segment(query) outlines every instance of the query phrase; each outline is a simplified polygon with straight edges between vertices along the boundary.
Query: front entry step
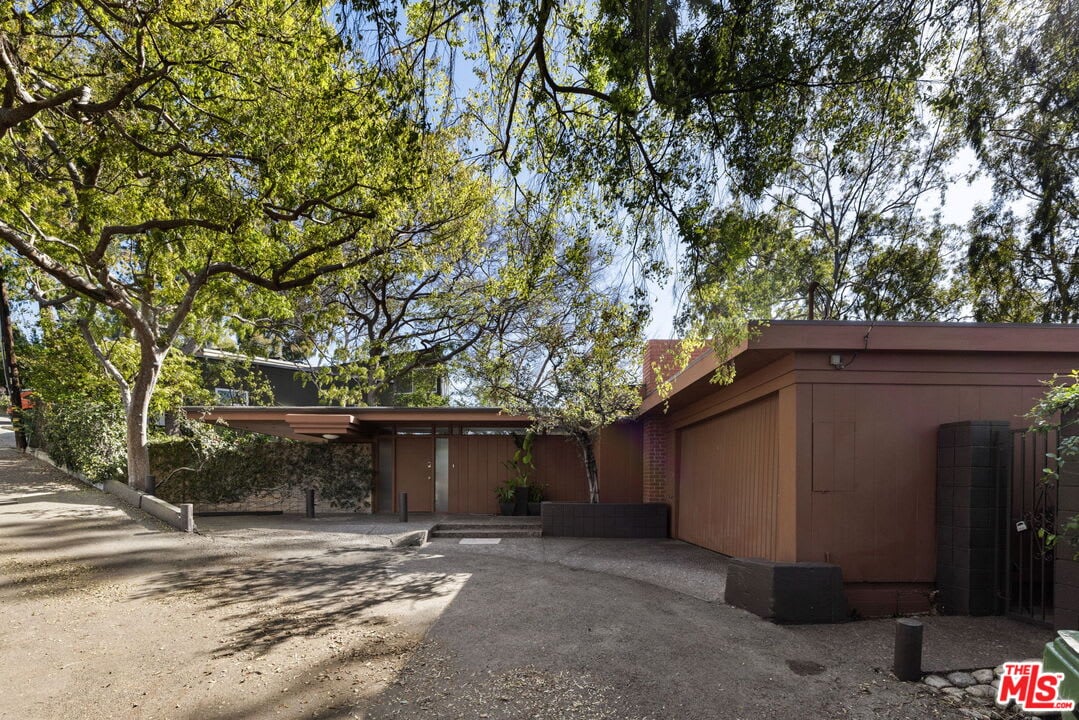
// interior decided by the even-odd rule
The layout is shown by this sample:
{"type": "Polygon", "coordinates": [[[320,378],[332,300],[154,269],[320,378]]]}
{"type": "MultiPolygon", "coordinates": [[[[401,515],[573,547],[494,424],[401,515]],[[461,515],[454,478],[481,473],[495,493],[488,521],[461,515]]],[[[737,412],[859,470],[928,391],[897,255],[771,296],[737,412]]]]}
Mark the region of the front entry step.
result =
{"type": "Polygon", "coordinates": [[[430,538],[528,538],[541,537],[542,532],[541,520],[537,517],[510,521],[477,522],[463,521],[454,521],[442,522],[433,527],[429,534],[430,538]]]}

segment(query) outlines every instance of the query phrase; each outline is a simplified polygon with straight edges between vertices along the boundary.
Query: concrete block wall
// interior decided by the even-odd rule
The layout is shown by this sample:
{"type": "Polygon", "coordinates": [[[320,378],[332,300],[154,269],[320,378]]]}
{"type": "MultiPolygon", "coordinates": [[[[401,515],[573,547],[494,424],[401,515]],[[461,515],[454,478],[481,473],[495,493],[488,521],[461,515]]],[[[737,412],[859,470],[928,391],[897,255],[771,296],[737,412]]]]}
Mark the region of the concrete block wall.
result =
{"type": "Polygon", "coordinates": [[[971,615],[997,614],[1003,610],[996,593],[1003,554],[1008,460],[1010,449],[1009,421],[963,421],[940,426],[938,434],[937,481],[937,580],[939,603],[946,614],[971,615]]]}

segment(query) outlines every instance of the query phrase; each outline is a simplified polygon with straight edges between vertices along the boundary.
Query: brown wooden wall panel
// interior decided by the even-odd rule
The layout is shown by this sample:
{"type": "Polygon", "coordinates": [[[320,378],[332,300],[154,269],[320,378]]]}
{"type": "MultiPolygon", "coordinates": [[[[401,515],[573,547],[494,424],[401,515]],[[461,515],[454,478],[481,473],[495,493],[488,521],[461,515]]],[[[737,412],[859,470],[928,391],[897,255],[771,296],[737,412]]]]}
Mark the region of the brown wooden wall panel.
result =
{"type": "MultiPolygon", "coordinates": [[[[495,491],[511,474],[505,463],[513,458],[516,448],[512,436],[502,435],[462,435],[450,437],[449,454],[449,513],[498,513],[495,491]]],[[[570,439],[563,436],[540,436],[535,439],[533,450],[534,471],[532,480],[547,485],[547,500],[587,501],[587,489],[583,466],[576,444],[570,439]]]]}
{"type": "Polygon", "coordinates": [[[600,502],[623,503],[641,503],[643,498],[643,428],[639,422],[623,422],[609,426],[602,431],[597,448],[600,483],[600,502]]]}
{"type": "Polygon", "coordinates": [[[777,395],[773,394],[704,422],[680,430],[677,494],[678,513],[676,534],[681,539],[732,556],[775,559],[778,478],[777,395]]]}
{"type": "Polygon", "coordinates": [[[512,436],[502,435],[460,435],[450,437],[449,452],[449,513],[498,513],[498,507],[494,490],[509,477],[510,473],[504,463],[513,457],[515,446],[512,436]]]}
{"type": "Polygon", "coordinates": [[[842,382],[859,376],[840,372],[833,374],[834,382],[812,384],[813,471],[809,526],[799,533],[799,560],[839,563],[846,582],[933,582],[936,574],[935,518],[936,438],[940,424],[965,420],[1008,420],[1017,428],[1028,423],[1022,416],[1034,403],[1041,390],[1035,387],[961,385],[869,384],[842,382]],[[833,479],[819,477],[830,463],[817,457],[823,446],[835,446],[815,436],[824,427],[853,426],[852,446],[843,451],[852,458],[851,467],[836,467],[833,479]]]}
{"type": "MultiPolygon", "coordinates": [[[[584,502],[588,500],[587,483],[582,458],[576,442],[570,437],[558,435],[538,436],[534,444],[534,457],[535,471],[533,475],[534,481],[546,485],[546,499],[556,501],[571,501],[584,502]]],[[[601,480],[601,500],[602,498],[602,478],[601,480]]]]}

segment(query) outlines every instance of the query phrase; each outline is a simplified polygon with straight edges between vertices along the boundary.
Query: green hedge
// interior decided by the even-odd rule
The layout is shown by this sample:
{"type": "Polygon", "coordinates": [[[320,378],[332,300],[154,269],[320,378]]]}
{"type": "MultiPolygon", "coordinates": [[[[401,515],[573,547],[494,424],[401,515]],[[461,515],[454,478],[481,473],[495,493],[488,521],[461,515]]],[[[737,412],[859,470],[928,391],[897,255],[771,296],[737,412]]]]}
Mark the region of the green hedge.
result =
{"type": "Polygon", "coordinates": [[[126,433],[123,409],[106,402],[81,401],[66,403],[62,406],[48,403],[39,403],[32,408],[21,411],[16,421],[21,423],[30,445],[45,451],[53,461],[82,474],[91,481],[100,483],[110,479],[126,482],[126,433]]]}

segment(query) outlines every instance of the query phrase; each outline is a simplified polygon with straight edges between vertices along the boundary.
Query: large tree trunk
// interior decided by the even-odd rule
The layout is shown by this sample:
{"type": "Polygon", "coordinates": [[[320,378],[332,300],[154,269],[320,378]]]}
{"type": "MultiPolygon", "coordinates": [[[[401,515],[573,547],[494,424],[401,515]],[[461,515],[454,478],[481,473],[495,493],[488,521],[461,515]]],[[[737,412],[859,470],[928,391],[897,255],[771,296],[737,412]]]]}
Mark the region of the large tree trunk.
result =
{"type": "Polygon", "coordinates": [[[590,503],[599,503],[599,486],[598,471],[594,449],[594,439],[591,433],[584,431],[576,431],[574,435],[580,448],[585,467],[590,503]]]}
{"type": "Polygon", "coordinates": [[[165,354],[154,346],[147,347],[145,343],[141,343],[140,366],[126,403],[127,464],[129,485],[140,490],[146,490],[146,478],[150,473],[150,463],[148,445],[148,421],[150,400],[159,378],[165,354]]]}

